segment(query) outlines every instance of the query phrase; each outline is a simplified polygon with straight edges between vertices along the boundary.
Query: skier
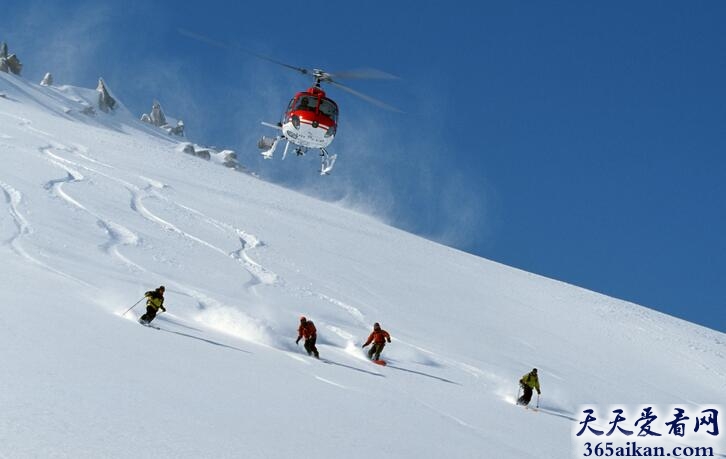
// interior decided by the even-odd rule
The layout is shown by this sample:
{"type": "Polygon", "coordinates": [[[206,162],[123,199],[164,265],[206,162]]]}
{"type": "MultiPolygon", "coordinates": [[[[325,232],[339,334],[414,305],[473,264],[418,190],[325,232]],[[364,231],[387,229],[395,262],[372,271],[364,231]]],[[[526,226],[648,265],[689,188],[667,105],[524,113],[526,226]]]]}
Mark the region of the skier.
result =
{"type": "Polygon", "coordinates": [[[166,310],[163,305],[164,301],[164,296],[165,288],[163,285],[152,291],[148,291],[144,294],[147,299],[147,309],[145,314],[140,317],[139,322],[144,325],[148,325],[156,316],[159,309],[165,312],[166,310]]]}
{"type": "Polygon", "coordinates": [[[391,343],[391,339],[389,333],[381,328],[379,323],[375,322],[373,332],[369,336],[366,342],[361,346],[364,348],[372,342],[374,344],[368,352],[368,358],[375,361],[380,360],[380,355],[385,346],[386,342],[391,343]]]}
{"type": "Polygon", "coordinates": [[[533,368],[532,371],[526,374],[520,379],[519,383],[523,391],[523,395],[517,400],[517,404],[527,406],[530,402],[531,398],[533,394],[533,389],[536,389],[538,395],[541,394],[540,388],[540,384],[538,378],[537,368],[533,368]]]}
{"type": "Polygon", "coordinates": [[[316,345],[316,329],[314,323],[303,316],[300,319],[300,325],[298,329],[299,336],[296,341],[298,345],[301,338],[305,338],[304,347],[309,356],[314,354],[314,357],[319,359],[319,354],[316,345]]]}

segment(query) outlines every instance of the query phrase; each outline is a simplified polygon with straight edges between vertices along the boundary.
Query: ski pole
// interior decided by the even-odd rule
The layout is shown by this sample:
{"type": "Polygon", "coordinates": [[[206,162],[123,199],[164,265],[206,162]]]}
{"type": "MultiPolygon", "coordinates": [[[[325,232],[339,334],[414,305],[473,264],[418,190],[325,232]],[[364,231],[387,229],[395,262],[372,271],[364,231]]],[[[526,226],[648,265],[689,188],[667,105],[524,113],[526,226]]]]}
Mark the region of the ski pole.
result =
{"type": "Polygon", "coordinates": [[[123,317],[124,315],[130,311],[142,301],[145,297],[146,296],[144,296],[122,314],[123,317]]]}
{"type": "Polygon", "coordinates": [[[540,399],[540,395],[538,392],[538,396],[537,403],[536,407],[539,408],[540,399]]]}

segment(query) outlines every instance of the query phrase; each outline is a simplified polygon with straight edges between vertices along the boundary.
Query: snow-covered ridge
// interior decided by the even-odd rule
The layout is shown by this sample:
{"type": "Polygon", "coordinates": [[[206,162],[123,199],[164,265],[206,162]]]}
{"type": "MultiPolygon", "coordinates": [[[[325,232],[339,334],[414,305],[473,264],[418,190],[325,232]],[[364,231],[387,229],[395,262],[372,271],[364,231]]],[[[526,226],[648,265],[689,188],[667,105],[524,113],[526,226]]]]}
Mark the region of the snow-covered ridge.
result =
{"type": "Polygon", "coordinates": [[[0,381],[0,457],[289,457],[307,451],[321,458],[380,457],[560,458],[571,456],[570,431],[580,403],[719,403],[726,374],[726,335],[634,305],[472,256],[386,226],[375,219],[307,197],[179,152],[180,143],[129,113],[120,101],[115,111],[90,116],[82,111],[98,97],[94,90],[69,87],[42,87],[11,75],[0,74],[0,221],[1,282],[0,347],[5,350],[0,381]],[[535,366],[540,370],[545,411],[535,414],[513,406],[518,378],[535,366]],[[164,284],[168,309],[155,320],[161,331],[142,327],[135,322],[144,305],[122,315],[145,291],[164,284]],[[394,337],[384,351],[389,367],[371,365],[360,346],[377,321],[394,337]],[[316,322],[322,362],[310,359],[295,342],[300,314],[316,322]]]}

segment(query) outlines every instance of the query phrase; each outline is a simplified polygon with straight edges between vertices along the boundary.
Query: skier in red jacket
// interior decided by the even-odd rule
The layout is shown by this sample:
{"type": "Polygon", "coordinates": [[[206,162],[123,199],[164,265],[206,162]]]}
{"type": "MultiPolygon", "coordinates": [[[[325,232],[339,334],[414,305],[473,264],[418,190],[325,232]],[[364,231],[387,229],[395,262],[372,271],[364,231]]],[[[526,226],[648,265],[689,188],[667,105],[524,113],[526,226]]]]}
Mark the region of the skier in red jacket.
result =
{"type": "Polygon", "coordinates": [[[373,345],[368,352],[369,359],[374,360],[380,360],[380,355],[385,346],[386,342],[390,343],[391,341],[390,334],[381,328],[379,323],[375,323],[373,331],[369,336],[366,342],[361,346],[364,348],[373,342],[373,345]]]}
{"type": "Polygon", "coordinates": [[[316,344],[316,329],[314,323],[303,316],[300,318],[299,335],[296,341],[296,345],[303,338],[305,339],[304,343],[304,347],[308,354],[309,355],[314,355],[315,358],[319,358],[319,354],[315,344],[316,344]]]}

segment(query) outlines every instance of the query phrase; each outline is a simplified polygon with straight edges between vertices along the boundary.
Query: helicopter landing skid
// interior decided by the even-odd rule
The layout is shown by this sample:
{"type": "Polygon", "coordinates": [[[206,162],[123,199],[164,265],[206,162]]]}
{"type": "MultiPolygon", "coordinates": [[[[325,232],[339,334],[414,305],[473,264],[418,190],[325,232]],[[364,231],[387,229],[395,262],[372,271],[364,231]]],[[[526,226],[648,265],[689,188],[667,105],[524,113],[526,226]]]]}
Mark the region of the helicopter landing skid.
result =
{"type": "Polygon", "coordinates": [[[321,166],[320,175],[329,175],[332,170],[334,165],[337,158],[337,154],[335,155],[329,155],[325,147],[320,149],[321,162],[321,166]]]}
{"type": "MultiPolygon", "coordinates": [[[[280,141],[287,138],[281,135],[280,136],[272,137],[263,136],[258,142],[258,146],[261,151],[261,155],[266,159],[272,159],[274,153],[280,141]]],[[[329,175],[333,168],[338,155],[332,155],[324,148],[320,148],[321,165],[320,170],[320,175],[329,175]]],[[[295,148],[296,155],[301,156],[306,152],[307,148],[299,146],[295,148]]],[[[284,161],[291,143],[287,141],[282,158],[284,161]]]]}

